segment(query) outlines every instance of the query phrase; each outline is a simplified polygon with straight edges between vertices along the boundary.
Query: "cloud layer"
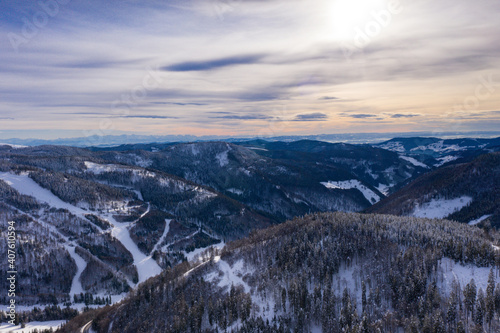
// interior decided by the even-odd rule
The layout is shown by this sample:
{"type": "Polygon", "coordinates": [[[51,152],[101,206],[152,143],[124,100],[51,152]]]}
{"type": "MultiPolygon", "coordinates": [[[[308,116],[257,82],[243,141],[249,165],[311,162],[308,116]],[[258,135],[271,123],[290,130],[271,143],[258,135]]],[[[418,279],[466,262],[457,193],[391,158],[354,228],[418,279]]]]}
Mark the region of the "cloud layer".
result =
{"type": "Polygon", "coordinates": [[[156,134],[188,134],[255,135],[264,132],[270,135],[349,132],[398,131],[494,130],[499,128],[500,76],[500,3],[493,1],[458,2],[449,0],[412,2],[401,0],[401,10],[391,15],[390,22],[383,22],[372,14],[389,10],[388,1],[344,0],[200,1],[89,1],[85,2],[46,0],[40,2],[8,0],[0,4],[0,129],[63,130],[91,130],[108,134],[115,132],[138,132],[156,134]],[[378,30],[368,30],[378,24],[378,30]]]}

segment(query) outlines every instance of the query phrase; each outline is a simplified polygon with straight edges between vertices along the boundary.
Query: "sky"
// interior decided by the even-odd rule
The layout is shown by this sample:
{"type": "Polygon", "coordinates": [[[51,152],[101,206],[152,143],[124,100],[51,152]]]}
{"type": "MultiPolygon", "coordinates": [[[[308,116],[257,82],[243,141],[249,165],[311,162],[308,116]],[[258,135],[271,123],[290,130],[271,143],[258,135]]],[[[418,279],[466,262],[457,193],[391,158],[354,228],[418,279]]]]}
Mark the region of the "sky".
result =
{"type": "Polygon", "coordinates": [[[500,2],[496,0],[418,0],[186,0],[182,1],[94,0],[8,0],[0,2],[0,134],[46,138],[117,134],[267,136],[347,133],[432,131],[437,134],[448,131],[494,131],[500,128],[500,2]]]}

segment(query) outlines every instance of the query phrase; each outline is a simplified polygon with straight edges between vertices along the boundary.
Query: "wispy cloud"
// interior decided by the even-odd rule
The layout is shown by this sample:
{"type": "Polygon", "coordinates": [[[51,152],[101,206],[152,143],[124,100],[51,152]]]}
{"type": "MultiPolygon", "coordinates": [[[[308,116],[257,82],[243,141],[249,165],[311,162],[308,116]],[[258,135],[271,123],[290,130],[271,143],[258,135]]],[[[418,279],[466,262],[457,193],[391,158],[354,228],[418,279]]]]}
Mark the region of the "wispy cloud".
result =
{"type": "Polygon", "coordinates": [[[271,116],[257,113],[258,114],[236,114],[228,112],[219,112],[222,114],[214,116],[209,116],[209,118],[214,119],[219,119],[238,120],[265,120],[274,119],[271,116]]]}
{"type": "Polygon", "coordinates": [[[294,121],[325,121],[329,118],[328,117],[326,114],[322,113],[310,113],[308,114],[299,114],[295,116],[294,121]]]}
{"type": "MultiPolygon", "coordinates": [[[[85,2],[71,1],[59,8],[59,12],[15,51],[7,37],[13,33],[22,37],[24,23],[33,21],[33,15],[42,9],[38,1],[0,1],[0,120],[0,125],[15,129],[45,129],[62,128],[74,130],[100,129],[102,118],[110,118],[117,131],[224,134],[245,131],[251,135],[259,132],[264,122],[279,121],[278,134],[391,130],[427,130],[439,120],[441,129],[444,123],[459,124],[469,130],[500,127],[500,118],[497,109],[500,102],[500,87],[495,86],[488,98],[482,99],[475,110],[459,113],[452,108],[474,94],[480,75],[492,75],[494,83],[500,81],[500,2],[487,0],[457,2],[452,0],[404,2],[405,9],[364,48],[347,59],[337,39],[333,36],[332,0],[292,1],[240,1],[220,18],[212,1],[193,0],[179,1],[112,1],[114,11],[109,11],[109,2],[90,0],[85,2]],[[157,68],[163,82],[153,89],[145,88],[147,68],[157,68]],[[453,20],[443,20],[442,12],[454,8],[453,20]],[[119,111],[111,108],[116,100],[125,101],[119,111]]],[[[359,6],[360,14],[370,15],[370,10],[359,6]]]]}
{"type": "Polygon", "coordinates": [[[179,117],[169,116],[148,115],[147,115],[128,115],[124,116],[119,116],[117,117],[126,118],[134,118],[151,119],[179,119],[179,117]]]}
{"type": "Polygon", "coordinates": [[[208,104],[206,103],[192,103],[174,102],[150,102],[150,104],[163,105],[170,105],[187,106],[203,106],[208,104]]]}
{"type": "Polygon", "coordinates": [[[356,114],[345,113],[341,113],[340,116],[344,117],[348,117],[358,119],[374,118],[378,118],[380,116],[373,114],[364,114],[360,113],[356,114]]]}
{"type": "Polygon", "coordinates": [[[226,57],[222,58],[203,61],[195,61],[183,62],[166,66],[162,68],[163,70],[176,72],[199,71],[204,71],[211,70],[237,65],[242,65],[255,64],[259,62],[265,55],[259,54],[250,54],[248,55],[242,55],[226,57]]]}
{"type": "Polygon", "coordinates": [[[409,118],[418,117],[422,115],[420,114],[404,114],[396,113],[398,114],[393,114],[389,115],[391,119],[392,118],[396,119],[401,118],[409,118]]]}

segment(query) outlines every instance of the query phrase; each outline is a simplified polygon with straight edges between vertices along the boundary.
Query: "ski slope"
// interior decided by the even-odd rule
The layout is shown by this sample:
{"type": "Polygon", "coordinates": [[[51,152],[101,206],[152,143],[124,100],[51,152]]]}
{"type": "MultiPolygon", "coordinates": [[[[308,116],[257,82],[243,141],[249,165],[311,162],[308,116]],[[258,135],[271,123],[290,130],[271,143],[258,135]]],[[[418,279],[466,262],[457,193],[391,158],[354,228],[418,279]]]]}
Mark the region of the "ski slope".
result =
{"type": "Polygon", "coordinates": [[[20,193],[26,195],[35,197],[38,201],[46,203],[50,206],[60,209],[65,209],[76,215],[82,216],[88,213],[82,209],[63,201],[50,191],[42,187],[32,179],[25,173],[18,175],[6,172],[0,173],[0,179],[4,180],[9,185],[15,189],[20,193]]]}
{"type": "MultiPolygon", "coordinates": [[[[110,214],[106,216],[107,221],[111,223],[113,226],[111,233],[113,237],[117,238],[132,255],[134,260],[134,264],[137,268],[139,280],[138,283],[141,283],[145,281],[149,278],[156,275],[160,274],[162,270],[161,268],[152,257],[151,255],[146,256],[138,247],[131,237],[129,231],[127,227],[128,223],[119,223],[110,214]]],[[[131,284],[135,286],[132,282],[131,284]]]]}
{"type": "Polygon", "coordinates": [[[87,263],[86,262],[82,257],[77,254],[75,250],[76,248],[72,246],[67,245],[66,248],[69,253],[73,259],[74,259],[77,266],[77,272],[73,278],[71,289],[69,294],[72,296],[76,294],[84,293],[80,279],[82,273],[86,267],[87,263]]]}
{"type": "MultiPolygon", "coordinates": [[[[88,212],[82,209],[63,201],[48,190],[39,185],[26,174],[15,175],[15,174],[4,172],[0,174],[0,179],[6,181],[8,185],[12,187],[22,194],[35,197],[38,201],[46,203],[52,207],[65,209],[78,216],[84,218],[88,212]]],[[[143,282],[152,276],[159,274],[162,270],[156,262],[151,257],[142,253],[133,241],[127,228],[128,224],[117,222],[112,216],[112,212],[103,217],[115,227],[111,231],[112,236],[118,239],[132,255],[138,271],[139,279],[139,283],[143,282]]],[[[70,254],[77,265],[78,271],[72,282],[71,293],[80,293],[83,289],[80,282],[81,273],[85,268],[86,263],[80,256],[75,253],[74,246],[69,246],[71,243],[63,236],[68,242],[67,249],[70,254]]],[[[149,205],[148,209],[140,218],[149,213],[149,205]]],[[[60,234],[55,227],[51,229],[60,234]]]]}
{"type": "Polygon", "coordinates": [[[166,223],[164,231],[162,235],[157,243],[151,252],[151,254],[158,250],[161,244],[165,239],[170,229],[170,222],[173,220],[171,219],[166,219],[165,222],[166,223]]]}
{"type": "MultiPolygon", "coordinates": [[[[20,194],[29,195],[35,197],[38,201],[46,203],[52,207],[66,209],[76,215],[83,216],[86,212],[81,209],[63,201],[48,190],[39,185],[26,174],[17,175],[4,172],[0,174],[0,179],[4,180],[8,185],[17,190],[20,194]]],[[[66,240],[65,248],[76,263],[77,267],[77,273],[73,278],[70,295],[83,292],[83,289],[80,280],[81,273],[82,273],[86,266],[86,262],[75,251],[75,244],[70,243],[67,237],[63,235],[52,225],[38,219],[43,224],[47,226],[50,230],[66,240]]]]}

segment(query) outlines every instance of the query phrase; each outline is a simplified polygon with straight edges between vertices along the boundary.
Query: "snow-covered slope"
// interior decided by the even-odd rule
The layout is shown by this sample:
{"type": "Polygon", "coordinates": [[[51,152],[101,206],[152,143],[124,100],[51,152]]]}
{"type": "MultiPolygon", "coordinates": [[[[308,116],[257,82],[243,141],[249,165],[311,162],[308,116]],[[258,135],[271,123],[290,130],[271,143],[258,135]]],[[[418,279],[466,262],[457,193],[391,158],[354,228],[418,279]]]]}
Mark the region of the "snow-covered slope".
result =
{"type": "Polygon", "coordinates": [[[473,220],[468,223],[470,225],[476,225],[487,219],[493,215],[489,214],[488,215],[484,215],[477,219],[473,220]]]}
{"type": "Polygon", "coordinates": [[[371,203],[375,203],[381,200],[379,195],[378,195],[366,186],[362,184],[359,180],[355,180],[339,181],[335,181],[321,182],[321,184],[328,188],[333,189],[356,189],[360,191],[367,200],[371,203]]]}
{"type": "Polygon", "coordinates": [[[416,166],[425,168],[429,168],[430,167],[425,164],[416,160],[415,158],[407,156],[402,155],[398,156],[402,159],[407,161],[411,163],[416,166]]]}
{"type": "Polygon", "coordinates": [[[500,185],[500,152],[482,155],[467,163],[448,165],[422,175],[385,199],[367,209],[366,212],[373,213],[404,215],[411,215],[420,217],[439,218],[447,218],[466,223],[479,223],[486,215],[491,217],[487,219],[492,227],[500,227],[500,185]]]}
{"type": "Polygon", "coordinates": [[[411,215],[416,217],[437,218],[444,218],[451,214],[460,210],[465,207],[471,203],[473,199],[467,196],[463,196],[458,198],[452,199],[434,199],[421,205],[417,205],[415,209],[411,215]]]}
{"type": "Polygon", "coordinates": [[[52,321],[43,321],[45,322],[38,321],[28,322],[24,328],[22,328],[21,325],[13,325],[5,323],[0,324],[0,332],[7,333],[30,333],[36,331],[41,332],[52,329],[54,331],[63,326],[66,322],[66,320],[56,320],[52,321]]]}
{"type": "Polygon", "coordinates": [[[0,179],[4,180],[9,185],[18,191],[19,193],[35,197],[38,201],[46,203],[50,206],[60,209],[65,209],[76,215],[83,215],[89,212],[63,201],[48,190],[40,186],[25,173],[18,175],[6,172],[0,172],[0,179]]]}
{"type": "MultiPolygon", "coordinates": [[[[429,325],[443,327],[442,332],[454,331],[452,325],[445,326],[445,315],[453,310],[458,320],[464,322],[467,316],[463,302],[464,288],[474,278],[478,294],[491,287],[495,288],[498,277],[494,273],[488,283],[489,270],[495,267],[495,251],[489,238],[477,228],[447,220],[438,221],[411,217],[365,214],[336,213],[313,214],[253,233],[250,237],[228,244],[224,251],[207,253],[202,261],[185,263],[149,281],[121,303],[100,312],[93,318],[105,332],[115,333],[150,332],[188,332],[192,326],[196,331],[261,332],[338,332],[347,331],[351,326],[362,332],[362,328],[378,326],[383,333],[385,324],[393,326],[388,331],[404,331],[405,322],[395,322],[393,318],[417,317],[417,313],[424,313],[427,318],[439,310],[439,318],[429,325]],[[458,297],[456,307],[449,304],[452,287],[458,297]],[[435,301],[433,306],[422,306],[423,299],[435,301]],[[109,327],[109,317],[113,317],[114,325],[109,327]],[[457,242],[463,246],[449,246],[457,242]],[[151,320],[144,321],[145,316],[151,320]]],[[[89,319],[71,322],[83,326],[89,319]]],[[[495,317],[493,324],[497,328],[500,321],[495,317]]],[[[425,322],[416,320],[419,329],[425,322]]]]}
{"type": "MultiPolygon", "coordinates": [[[[136,243],[132,239],[126,224],[117,222],[112,216],[108,215],[107,219],[114,227],[111,232],[113,236],[117,238],[126,248],[132,255],[134,260],[134,264],[137,268],[139,279],[138,283],[141,283],[147,280],[147,279],[160,273],[162,270],[155,260],[153,260],[151,255],[146,255],[141,251],[139,249],[136,243]]],[[[135,285],[131,281],[130,284],[135,285]]]]}

